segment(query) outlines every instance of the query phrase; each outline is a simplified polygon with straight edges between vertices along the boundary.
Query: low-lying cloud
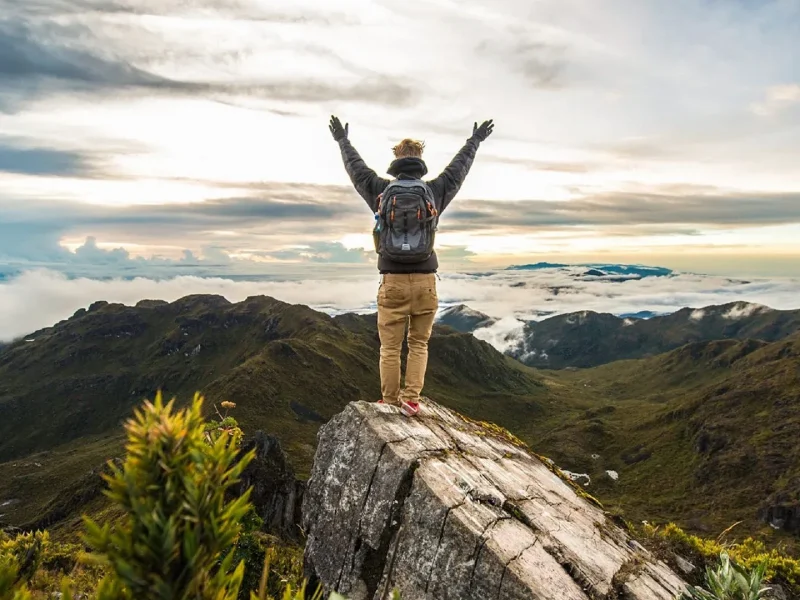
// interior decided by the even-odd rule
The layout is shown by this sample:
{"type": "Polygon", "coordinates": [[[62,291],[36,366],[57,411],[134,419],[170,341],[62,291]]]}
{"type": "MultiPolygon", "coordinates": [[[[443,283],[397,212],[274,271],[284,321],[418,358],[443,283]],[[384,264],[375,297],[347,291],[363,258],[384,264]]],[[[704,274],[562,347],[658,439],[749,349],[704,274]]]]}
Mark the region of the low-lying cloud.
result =
{"type": "MultiPolygon", "coordinates": [[[[735,301],[749,301],[780,309],[800,308],[800,279],[761,279],[739,280],[715,276],[680,274],[670,277],[655,277],[619,282],[581,277],[584,268],[569,268],[538,271],[492,271],[480,274],[457,273],[444,276],[438,287],[442,306],[465,303],[500,320],[494,328],[479,334],[500,349],[505,349],[518,319],[540,319],[547,315],[586,310],[619,314],[645,311],[668,313],[687,306],[696,308],[735,301]]],[[[158,280],[144,278],[102,280],[70,277],[48,270],[29,271],[0,282],[0,340],[7,341],[51,325],[98,300],[133,304],[144,298],[172,301],[189,294],[221,294],[234,303],[252,295],[268,295],[287,302],[304,304],[329,312],[370,312],[375,310],[375,298],[379,281],[378,275],[311,265],[304,269],[305,279],[245,281],[187,276],[158,280]]]]}

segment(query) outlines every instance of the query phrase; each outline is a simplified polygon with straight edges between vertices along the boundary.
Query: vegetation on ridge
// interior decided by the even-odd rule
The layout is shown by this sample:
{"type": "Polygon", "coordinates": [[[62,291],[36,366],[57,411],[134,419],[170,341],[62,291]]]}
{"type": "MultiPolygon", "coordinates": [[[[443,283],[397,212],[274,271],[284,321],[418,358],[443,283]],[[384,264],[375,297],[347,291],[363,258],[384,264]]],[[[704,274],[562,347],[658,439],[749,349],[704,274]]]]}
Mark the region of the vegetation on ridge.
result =
{"type": "Polygon", "coordinates": [[[715,539],[709,539],[686,533],[673,522],[660,527],[644,521],[641,527],[628,526],[630,532],[668,563],[680,571],[680,566],[676,561],[676,554],[700,568],[696,572],[688,574],[688,580],[699,585],[703,583],[698,577],[703,573],[714,573],[719,566],[725,562],[724,555],[737,566],[734,570],[753,574],[760,573],[760,578],[783,587],[793,598],[800,597],[800,559],[794,558],[777,549],[767,549],[764,543],[749,537],[739,542],[724,541],[737,524],[726,529],[715,539]]]}
{"type": "Polygon", "coordinates": [[[691,586],[680,596],[679,600],[759,600],[766,597],[771,589],[762,585],[765,565],[763,563],[750,572],[744,569],[729,558],[728,554],[723,552],[720,556],[720,564],[714,568],[707,568],[705,576],[705,587],[699,587],[691,586]]]}
{"type": "Polygon", "coordinates": [[[676,522],[696,533],[708,535],[741,520],[735,534],[752,535],[774,546],[779,543],[796,552],[800,524],[800,476],[800,372],[800,333],[770,344],[734,340],[696,343],[650,359],[623,361],[581,371],[541,372],[553,399],[563,407],[560,415],[531,424],[521,422],[512,431],[563,468],[590,475],[592,492],[609,509],[632,521],[676,522]]]}
{"type": "MultiPolygon", "coordinates": [[[[245,561],[252,538],[245,535],[250,512],[249,491],[234,499],[225,494],[236,482],[253,455],[239,453],[241,434],[234,419],[227,417],[224,424],[204,421],[202,414],[203,399],[197,394],[189,407],[175,411],[174,400],[165,405],[159,393],[153,403],[146,403],[126,425],[127,453],[122,465],[109,464],[110,473],[103,477],[108,486],[106,493],[119,514],[101,525],[86,517],[84,540],[91,552],[75,554],[62,563],[57,562],[60,548],[51,548],[47,532],[24,533],[13,538],[4,533],[0,539],[0,599],[26,600],[59,590],[65,600],[88,594],[99,600],[116,600],[140,598],[172,600],[195,598],[230,600],[246,597],[262,600],[273,598],[269,590],[271,563],[275,562],[275,550],[266,550],[258,566],[245,561]],[[258,570],[258,578],[249,577],[250,589],[241,587],[248,570],[258,570]],[[60,571],[71,574],[59,581],[53,576],[60,571]]],[[[287,600],[306,599],[305,583],[280,585],[287,600]]]]}

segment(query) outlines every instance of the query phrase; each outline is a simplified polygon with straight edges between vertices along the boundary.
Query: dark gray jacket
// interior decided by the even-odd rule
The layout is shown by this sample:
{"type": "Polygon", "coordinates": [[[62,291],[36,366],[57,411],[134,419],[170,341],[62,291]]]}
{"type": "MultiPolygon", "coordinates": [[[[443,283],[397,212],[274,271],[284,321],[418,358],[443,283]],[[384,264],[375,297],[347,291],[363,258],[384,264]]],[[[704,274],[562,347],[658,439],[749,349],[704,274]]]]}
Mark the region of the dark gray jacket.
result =
{"type": "MultiPolygon", "coordinates": [[[[442,173],[434,179],[426,182],[431,188],[440,214],[446,209],[461,187],[474,160],[479,143],[477,138],[471,136],[442,173]]],[[[367,166],[352,144],[345,137],[339,143],[345,168],[356,190],[374,213],[377,209],[378,197],[391,181],[379,176],[367,166]]],[[[428,170],[424,161],[420,158],[403,158],[392,161],[386,173],[398,179],[420,179],[426,175],[428,170]]],[[[438,270],[438,259],[435,252],[425,262],[413,264],[399,264],[379,256],[378,267],[381,273],[432,273],[438,270]]]]}

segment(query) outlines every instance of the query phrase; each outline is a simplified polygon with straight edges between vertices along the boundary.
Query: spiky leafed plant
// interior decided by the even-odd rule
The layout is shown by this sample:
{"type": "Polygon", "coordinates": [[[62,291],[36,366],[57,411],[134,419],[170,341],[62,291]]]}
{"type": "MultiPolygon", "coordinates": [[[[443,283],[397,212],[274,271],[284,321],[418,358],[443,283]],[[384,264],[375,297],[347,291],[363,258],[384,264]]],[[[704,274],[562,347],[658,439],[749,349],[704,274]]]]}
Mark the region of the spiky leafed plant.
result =
{"type": "Polygon", "coordinates": [[[38,532],[25,533],[12,537],[7,535],[0,531],[0,599],[11,598],[15,600],[23,600],[30,597],[27,591],[27,584],[33,577],[40,563],[44,547],[48,544],[49,536],[47,532],[38,532]]]}
{"type": "Polygon", "coordinates": [[[677,600],[758,600],[765,598],[770,589],[762,585],[767,563],[761,564],[750,572],[731,560],[726,552],[720,554],[720,562],[717,567],[707,567],[705,577],[705,587],[698,587],[690,586],[677,600]]]}
{"type": "Polygon", "coordinates": [[[240,523],[249,509],[249,492],[232,501],[226,501],[226,491],[236,483],[243,470],[253,457],[252,452],[237,460],[239,432],[223,431],[209,440],[202,414],[203,398],[197,393],[190,407],[175,411],[173,400],[164,406],[160,392],[153,403],[147,402],[126,425],[127,455],[122,469],[110,464],[111,474],[105,477],[109,487],[106,494],[125,514],[113,528],[108,523],[102,526],[87,518],[85,540],[93,548],[96,561],[108,566],[110,574],[98,590],[98,597],[164,600],[235,600],[242,580],[244,564],[234,565],[231,551],[219,564],[219,555],[233,546],[240,532],[240,523]]]}
{"type": "MultiPolygon", "coordinates": [[[[226,501],[226,491],[236,483],[243,470],[253,457],[253,451],[238,459],[241,431],[233,418],[220,415],[221,422],[205,423],[202,416],[202,396],[196,395],[190,408],[175,411],[174,400],[165,405],[159,393],[153,403],[147,402],[126,425],[128,441],[126,458],[121,467],[110,462],[106,493],[123,515],[120,519],[102,526],[87,518],[85,539],[94,551],[90,558],[106,567],[108,575],[100,581],[91,598],[98,600],[237,600],[244,571],[244,560],[234,568],[232,549],[242,529],[242,522],[251,508],[248,493],[233,501],[226,501]]],[[[0,532],[0,600],[30,600],[34,597],[28,585],[35,574],[48,539],[47,533],[25,534],[12,538],[0,532]]],[[[322,590],[311,593],[305,581],[296,587],[286,583],[280,600],[323,600],[322,590]]],[[[267,553],[259,594],[250,593],[251,600],[274,600],[267,594],[266,585],[274,550],[267,553]]],[[[78,596],[66,577],[61,584],[61,600],[75,600],[78,596]]],[[[333,592],[327,600],[347,600],[333,592]]],[[[222,403],[223,408],[228,409],[236,405],[222,403]]]]}

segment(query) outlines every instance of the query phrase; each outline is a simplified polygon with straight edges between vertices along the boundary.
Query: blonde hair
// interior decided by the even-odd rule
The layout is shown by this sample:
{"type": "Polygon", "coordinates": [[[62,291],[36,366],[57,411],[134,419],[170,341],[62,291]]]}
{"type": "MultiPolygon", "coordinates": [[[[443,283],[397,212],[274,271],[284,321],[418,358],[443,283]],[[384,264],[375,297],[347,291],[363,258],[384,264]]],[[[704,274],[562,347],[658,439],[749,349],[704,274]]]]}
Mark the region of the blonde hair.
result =
{"type": "Polygon", "coordinates": [[[408,138],[404,139],[392,148],[395,157],[398,158],[415,157],[420,158],[426,144],[422,141],[415,140],[408,138]]]}

